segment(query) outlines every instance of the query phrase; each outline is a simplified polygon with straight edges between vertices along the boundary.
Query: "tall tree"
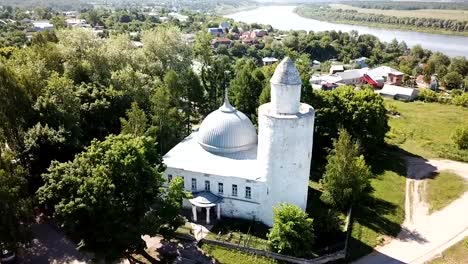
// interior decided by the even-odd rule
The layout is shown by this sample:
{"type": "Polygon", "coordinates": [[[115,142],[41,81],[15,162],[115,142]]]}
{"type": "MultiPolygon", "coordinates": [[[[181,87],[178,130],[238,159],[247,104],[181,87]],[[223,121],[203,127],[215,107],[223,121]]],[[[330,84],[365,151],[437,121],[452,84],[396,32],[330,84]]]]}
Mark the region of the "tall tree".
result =
{"type": "Polygon", "coordinates": [[[353,142],[351,136],[345,129],[340,131],[339,138],[333,142],[333,149],[327,158],[326,170],[323,178],[320,182],[324,190],[321,197],[323,201],[342,210],[346,210],[357,202],[366,194],[370,191],[370,179],[372,175],[370,168],[366,164],[363,156],[359,154],[359,145],[353,142]]]}
{"type": "Polygon", "coordinates": [[[137,252],[154,261],[144,250],[146,244],[140,237],[144,234],[152,235],[161,234],[168,240],[184,219],[178,214],[184,195],[180,178],[166,190],[161,188],[164,181],[161,173],[164,168],[160,154],[156,150],[155,143],[150,137],[137,137],[130,135],[111,135],[101,142],[95,140],[85,151],[77,155],[73,161],[62,163],[54,162],[47,173],[43,174],[45,185],[38,190],[39,201],[44,204],[52,205],[55,209],[54,216],[55,220],[67,230],[81,238],[80,247],[84,249],[90,249],[104,257],[107,262],[123,257],[131,258],[131,254],[137,252]]]}
{"type": "Polygon", "coordinates": [[[265,77],[262,71],[255,64],[252,60],[248,60],[242,65],[240,65],[236,71],[235,78],[231,82],[231,87],[230,91],[234,98],[233,102],[237,109],[244,113],[249,117],[255,122],[257,114],[257,109],[259,105],[259,98],[264,86],[265,81],[265,77]]]}
{"type": "Polygon", "coordinates": [[[131,109],[127,110],[127,119],[121,118],[121,124],[122,126],[121,133],[126,134],[131,134],[137,136],[141,136],[145,135],[146,130],[148,126],[148,120],[144,111],[140,108],[136,102],[132,102],[131,109]]]}
{"type": "Polygon", "coordinates": [[[0,242],[1,250],[6,249],[13,250],[15,249],[28,240],[29,228],[32,212],[31,204],[28,198],[27,182],[25,177],[26,173],[23,168],[13,161],[14,158],[11,152],[3,150],[0,146],[0,242]]]}

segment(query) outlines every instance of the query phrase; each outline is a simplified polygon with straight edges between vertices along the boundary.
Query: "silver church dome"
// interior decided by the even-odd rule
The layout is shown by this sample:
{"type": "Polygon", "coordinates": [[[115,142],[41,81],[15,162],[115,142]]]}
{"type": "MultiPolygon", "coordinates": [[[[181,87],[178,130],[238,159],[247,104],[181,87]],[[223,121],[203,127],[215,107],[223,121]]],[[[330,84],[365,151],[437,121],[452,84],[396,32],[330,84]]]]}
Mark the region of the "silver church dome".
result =
{"type": "Polygon", "coordinates": [[[198,143],[206,150],[213,153],[231,153],[249,149],[257,144],[257,137],[256,130],[249,118],[241,112],[236,110],[229,102],[226,95],[224,104],[218,109],[207,116],[201,124],[198,134],[198,143]]]}

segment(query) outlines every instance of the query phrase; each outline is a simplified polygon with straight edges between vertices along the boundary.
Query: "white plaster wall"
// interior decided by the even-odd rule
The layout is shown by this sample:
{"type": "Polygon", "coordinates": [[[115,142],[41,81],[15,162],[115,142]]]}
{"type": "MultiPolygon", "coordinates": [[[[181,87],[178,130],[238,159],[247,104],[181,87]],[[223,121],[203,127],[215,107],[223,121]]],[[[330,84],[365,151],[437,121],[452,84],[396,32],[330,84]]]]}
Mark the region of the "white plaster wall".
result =
{"type": "MultiPolygon", "coordinates": [[[[221,216],[249,219],[260,219],[259,212],[261,212],[261,206],[260,201],[264,201],[266,194],[266,183],[262,181],[254,181],[232,176],[227,176],[213,175],[202,173],[189,171],[181,169],[167,167],[164,173],[166,179],[169,174],[173,175],[173,177],[180,176],[184,176],[184,187],[186,191],[192,191],[191,186],[192,178],[197,179],[197,191],[205,191],[205,181],[210,180],[210,189],[212,193],[223,197],[223,200],[221,204],[221,216]],[[245,198],[245,186],[251,187],[251,199],[245,198]],[[238,189],[237,197],[232,196],[232,184],[236,184],[238,189]],[[224,191],[222,195],[218,194],[218,184],[219,182],[223,183],[224,191]]],[[[184,207],[191,208],[191,204],[187,201],[183,202],[184,207]]]]}
{"type": "Polygon", "coordinates": [[[259,126],[258,161],[260,167],[266,175],[268,196],[266,196],[266,200],[262,202],[262,218],[264,222],[270,225],[272,224],[272,207],[276,206],[280,203],[289,203],[294,204],[305,210],[307,203],[308,186],[312,153],[314,118],[314,111],[312,107],[305,104],[301,104],[301,111],[294,115],[280,115],[273,113],[271,104],[264,104],[259,109],[259,126]]]}
{"type": "Polygon", "coordinates": [[[301,85],[287,85],[277,84],[271,83],[271,100],[272,110],[277,113],[286,114],[293,114],[299,112],[300,102],[301,85]]]}

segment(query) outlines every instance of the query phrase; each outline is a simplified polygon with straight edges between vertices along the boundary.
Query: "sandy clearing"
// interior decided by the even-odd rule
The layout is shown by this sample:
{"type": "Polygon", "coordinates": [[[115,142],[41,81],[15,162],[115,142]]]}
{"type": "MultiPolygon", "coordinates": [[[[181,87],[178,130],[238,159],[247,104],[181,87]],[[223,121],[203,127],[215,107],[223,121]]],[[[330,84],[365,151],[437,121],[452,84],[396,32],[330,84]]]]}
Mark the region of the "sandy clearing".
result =
{"type": "Polygon", "coordinates": [[[445,170],[451,171],[463,177],[468,180],[468,164],[464,163],[447,160],[426,160],[418,158],[410,157],[407,160],[408,165],[406,189],[405,210],[405,220],[402,226],[402,230],[398,236],[389,243],[375,250],[374,252],[356,261],[357,264],[377,263],[382,264],[405,263],[410,263],[414,264],[423,263],[435,257],[449,247],[461,240],[468,235],[468,191],[458,199],[443,209],[430,215],[428,213],[428,208],[423,199],[423,190],[424,178],[433,172],[445,170]]]}

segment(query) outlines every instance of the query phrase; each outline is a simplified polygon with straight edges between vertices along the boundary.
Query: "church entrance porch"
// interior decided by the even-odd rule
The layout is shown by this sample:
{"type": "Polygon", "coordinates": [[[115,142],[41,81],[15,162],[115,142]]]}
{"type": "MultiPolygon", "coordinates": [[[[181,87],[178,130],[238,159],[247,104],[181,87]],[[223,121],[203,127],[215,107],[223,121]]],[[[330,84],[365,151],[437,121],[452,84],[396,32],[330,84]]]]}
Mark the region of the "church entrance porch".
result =
{"type": "Polygon", "coordinates": [[[198,213],[200,209],[206,212],[204,217],[206,220],[206,224],[211,224],[211,216],[216,214],[216,219],[220,221],[221,215],[221,210],[220,205],[222,198],[208,191],[203,191],[199,192],[193,192],[193,198],[188,200],[192,206],[192,218],[193,222],[200,221],[199,216],[204,216],[198,213]]]}

